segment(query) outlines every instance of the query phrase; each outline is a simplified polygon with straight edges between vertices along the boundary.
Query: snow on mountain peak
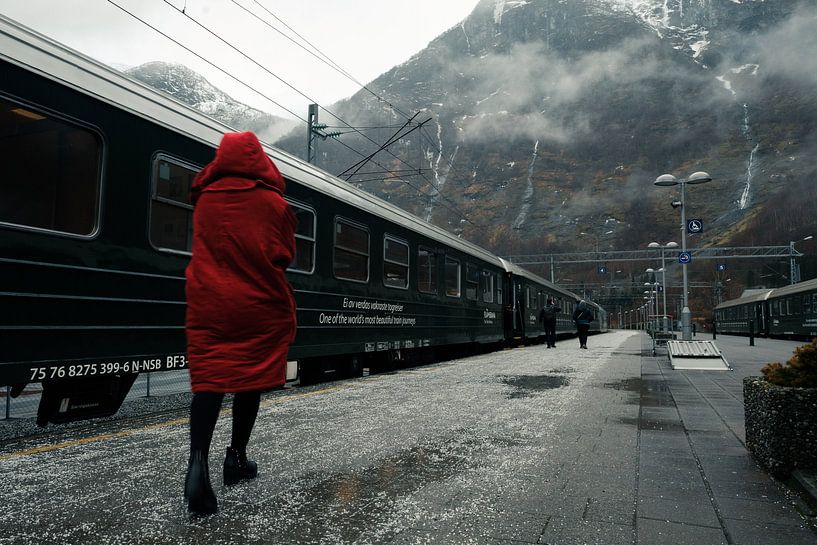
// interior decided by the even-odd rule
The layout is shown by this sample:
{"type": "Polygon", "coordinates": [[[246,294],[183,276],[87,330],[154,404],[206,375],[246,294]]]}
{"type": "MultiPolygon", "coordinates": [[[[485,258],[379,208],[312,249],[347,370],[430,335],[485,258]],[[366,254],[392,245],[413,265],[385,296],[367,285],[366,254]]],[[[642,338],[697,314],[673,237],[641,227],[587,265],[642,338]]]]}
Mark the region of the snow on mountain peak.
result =
{"type": "MultiPolygon", "coordinates": [[[[694,12],[690,17],[691,6],[694,2],[696,8],[706,10],[711,0],[605,0],[613,9],[625,11],[632,13],[661,38],[667,38],[672,42],[675,49],[688,52],[697,63],[702,64],[699,59],[709,44],[708,35],[708,29],[695,20],[694,12]]],[[[739,4],[738,0],[732,0],[739,4]]]]}
{"type": "Polygon", "coordinates": [[[507,11],[527,5],[531,3],[529,0],[496,0],[494,7],[494,21],[497,25],[501,24],[502,15],[507,11]]]}

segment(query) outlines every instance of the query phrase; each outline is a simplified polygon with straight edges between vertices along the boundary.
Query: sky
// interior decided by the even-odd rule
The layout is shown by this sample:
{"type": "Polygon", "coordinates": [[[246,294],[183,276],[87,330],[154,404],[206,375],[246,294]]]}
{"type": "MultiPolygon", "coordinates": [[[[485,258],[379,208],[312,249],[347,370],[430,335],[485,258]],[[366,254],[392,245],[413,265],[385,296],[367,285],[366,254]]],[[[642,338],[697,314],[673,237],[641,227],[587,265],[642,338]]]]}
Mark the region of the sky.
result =
{"type": "Polygon", "coordinates": [[[365,84],[422,50],[432,40],[467,17],[479,0],[42,0],[0,0],[0,13],[87,55],[118,68],[126,68],[152,61],[179,62],[200,73],[235,99],[275,115],[305,119],[309,102],[326,106],[355,93],[361,86],[319,60],[320,53],[311,54],[285,37],[290,37],[310,49],[293,31],[304,38],[360,83],[365,84]],[[250,90],[236,80],[247,82],[259,92],[250,90]]]}

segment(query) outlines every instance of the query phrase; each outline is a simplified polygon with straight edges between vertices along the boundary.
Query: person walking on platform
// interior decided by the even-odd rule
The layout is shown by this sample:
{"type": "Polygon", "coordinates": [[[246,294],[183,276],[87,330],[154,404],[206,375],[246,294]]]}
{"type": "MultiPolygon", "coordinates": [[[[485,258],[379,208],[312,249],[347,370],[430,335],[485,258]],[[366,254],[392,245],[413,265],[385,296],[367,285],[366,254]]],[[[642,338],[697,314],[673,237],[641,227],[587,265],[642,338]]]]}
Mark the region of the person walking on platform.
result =
{"type": "Polygon", "coordinates": [[[210,482],[208,456],[214,429],[225,393],[233,393],[232,434],[223,467],[224,486],[257,477],[257,464],[247,457],[247,446],[259,409],[261,392],[285,385],[288,349],[296,334],[295,300],[284,272],[294,258],[296,218],[284,197],[285,181],[252,132],[224,134],[213,160],[194,179],[191,190],[191,201],[194,206],[192,256],[186,271],[186,331],[192,398],[190,421],[190,455],[184,488],[189,511],[196,514],[217,513],[218,503],[210,482]]]}
{"type": "Polygon", "coordinates": [[[548,297],[545,305],[540,312],[539,319],[540,323],[543,325],[547,346],[549,348],[555,348],[556,336],[556,323],[558,314],[561,312],[561,308],[557,305],[552,297],[548,297]]]}
{"type": "Polygon", "coordinates": [[[574,311],[572,318],[576,326],[581,349],[587,349],[587,340],[590,324],[594,319],[592,311],[588,308],[587,303],[583,300],[581,300],[574,311]]]}

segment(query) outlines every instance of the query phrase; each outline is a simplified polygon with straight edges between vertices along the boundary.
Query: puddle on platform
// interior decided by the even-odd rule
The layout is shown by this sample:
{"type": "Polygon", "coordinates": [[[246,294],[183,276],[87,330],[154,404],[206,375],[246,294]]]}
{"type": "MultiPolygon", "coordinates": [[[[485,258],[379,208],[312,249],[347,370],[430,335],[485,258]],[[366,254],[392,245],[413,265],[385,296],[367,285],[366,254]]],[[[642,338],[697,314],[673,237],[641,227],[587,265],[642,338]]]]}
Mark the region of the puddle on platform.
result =
{"type": "Polygon", "coordinates": [[[671,393],[667,384],[659,380],[647,380],[635,377],[614,382],[605,383],[600,386],[603,388],[631,392],[638,395],[632,396],[631,404],[639,404],[644,407],[674,407],[675,403],[671,393]]]}
{"type": "Polygon", "coordinates": [[[564,375],[552,374],[544,375],[530,375],[500,376],[501,381],[515,390],[508,395],[508,398],[512,399],[528,397],[538,392],[564,387],[570,385],[570,379],[564,375]]]}
{"type": "Polygon", "coordinates": [[[603,384],[603,388],[618,390],[636,392],[640,393],[642,388],[642,382],[641,378],[632,378],[603,384]]]}
{"type": "Polygon", "coordinates": [[[684,431],[684,427],[680,422],[674,421],[668,421],[652,419],[643,419],[626,417],[616,418],[617,422],[627,425],[639,427],[643,430],[660,431],[684,431]]]}

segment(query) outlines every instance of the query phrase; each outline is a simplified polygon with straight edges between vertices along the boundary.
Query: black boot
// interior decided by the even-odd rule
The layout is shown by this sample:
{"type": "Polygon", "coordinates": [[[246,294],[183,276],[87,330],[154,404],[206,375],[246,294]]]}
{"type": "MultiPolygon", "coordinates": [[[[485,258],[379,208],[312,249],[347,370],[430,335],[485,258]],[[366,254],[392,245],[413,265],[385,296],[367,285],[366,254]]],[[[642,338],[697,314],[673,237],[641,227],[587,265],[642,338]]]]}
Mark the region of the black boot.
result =
{"type": "Polygon", "coordinates": [[[223,477],[224,485],[228,486],[236,484],[243,479],[254,479],[257,475],[257,466],[256,461],[248,460],[245,453],[239,453],[234,447],[228,447],[226,453],[223,469],[223,477]]]}
{"type": "Polygon", "coordinates": [[[195,514],[204,515],[215,514],[218,510],[217,498],[214,493],[210,482],[208,462],[208,458],[204,452],[200,450],[195,450],[191,452],[185,484],[184,496],[188,501],[188,510],[195,514]]]}

